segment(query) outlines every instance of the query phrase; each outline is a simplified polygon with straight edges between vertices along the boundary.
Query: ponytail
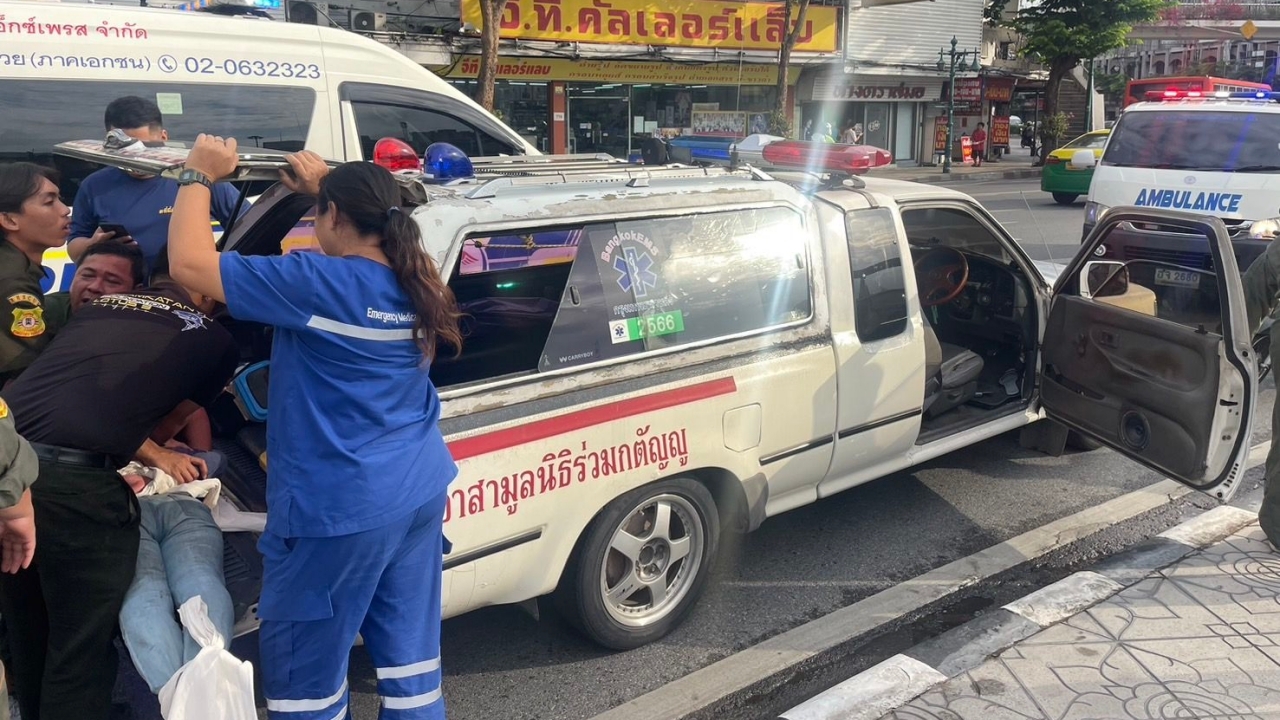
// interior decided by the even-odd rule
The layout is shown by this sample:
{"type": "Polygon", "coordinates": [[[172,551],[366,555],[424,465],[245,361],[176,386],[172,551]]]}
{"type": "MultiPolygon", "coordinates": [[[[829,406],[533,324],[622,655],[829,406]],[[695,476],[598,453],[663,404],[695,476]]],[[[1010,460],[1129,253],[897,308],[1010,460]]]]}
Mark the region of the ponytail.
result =
{"type": "Polygon", "coordinates": [[[349,162],[336,168],[322,180],[318,200],[321,213],[332,203],[353,225],[362,236],[381,237],[380,245],[401,287],[409,297],[415,311],[414,338],[428,362],[434,359],[439,345],[445,343],[460,352],[463,338],[458,324],[461,317],[453,291],[445,284],[435,263],[425,249],[419,227],[399,206],[400,188],[389,171],[370,162],[349,162]]]}
{"type": "Polygon", "coordinates": [[[436,264],[424,248],[420,230],[409,214],[394,206],[388,211],[381,246],[402,288],[409,297],[416,313],[414,328],[415,339],[428,361],[434,359],[439,342],[443,342],[460,352],[462,340],[459,324],[461,315],[452,291],[442,279],[436,264]]]}

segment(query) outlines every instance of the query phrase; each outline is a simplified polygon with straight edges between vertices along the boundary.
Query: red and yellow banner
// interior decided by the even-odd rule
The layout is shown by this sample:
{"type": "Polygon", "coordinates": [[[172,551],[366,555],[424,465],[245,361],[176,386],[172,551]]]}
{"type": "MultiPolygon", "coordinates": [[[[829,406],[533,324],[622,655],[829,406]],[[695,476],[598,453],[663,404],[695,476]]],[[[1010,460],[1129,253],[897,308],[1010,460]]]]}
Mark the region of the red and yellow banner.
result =
{"type": "MultiPolygon", "coordinates": [[[[717,48],[728,50],[777,50],[785,37],[784,6],[781,2],[734,2],[726,0],[677,0],[661,3],[650,0],[507,0],[502,13],[500,36],[504,38],[569,42],[717,48]]],[[[809,6],[795,49],[802,52],[834,52],[838,47],[839,11],[834,6],[809,6]]],[[[478,28],[483,26],[479,0],[462,0],[462,21],[478,28]]]]}

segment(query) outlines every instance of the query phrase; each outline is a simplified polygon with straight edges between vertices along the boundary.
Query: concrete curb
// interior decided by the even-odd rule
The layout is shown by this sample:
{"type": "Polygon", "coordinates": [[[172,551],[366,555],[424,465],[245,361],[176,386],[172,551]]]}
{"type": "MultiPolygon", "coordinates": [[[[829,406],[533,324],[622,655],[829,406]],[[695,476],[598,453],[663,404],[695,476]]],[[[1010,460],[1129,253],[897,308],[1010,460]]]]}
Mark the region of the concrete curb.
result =
{"type": "Polygon", "coordinates": [[[781,720],[874,720],[954,677],[973,669],[994,655],[1036,633],[1094,605],[1199,550],[1220,541],[1256,520],[1256,513],[1230,506],[1221,506],[1208,511],[1084,570],[922,643],[867,670],[780,715],[781,720]]]}
{"type": "Polygon", "coordinates": [[[873,170],[868,173],[867,177],[899,180],[929,184],[1028,179],[1039,178],[1041,174],[1041,168],[1022,168],[1018,169],[964,172],[949,174],[944,174],[939,171],[916,174],[881,174],[873,170]]]}

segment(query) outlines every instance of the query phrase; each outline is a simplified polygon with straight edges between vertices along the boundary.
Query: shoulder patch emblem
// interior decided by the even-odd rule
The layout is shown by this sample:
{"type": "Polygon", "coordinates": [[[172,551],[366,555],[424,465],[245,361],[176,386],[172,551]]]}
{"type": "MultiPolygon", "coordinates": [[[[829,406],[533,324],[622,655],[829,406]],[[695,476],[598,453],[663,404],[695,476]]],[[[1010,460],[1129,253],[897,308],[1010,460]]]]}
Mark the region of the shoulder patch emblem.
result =
{"type": "Polygon", "coordinates": [[[41,306],[41,300],[38,296],[28,293],[18,293],[7,297],[9,303],[14,305],[21,304],[31,305],[37,307],[41,306]]]}
{"type": "Polygon", "coordinates": [[[31,338],[40,336],[45,332],[46,328],[43,316],[43,309],[38,307],[30,309],[18,308],[13,309],[14,318],[10,331],[13,336],[19,338],[31,338]]]}
{"type": "Polygon", "coordinates": [[[8,417],[10,413],[9,408],[4,400],[0,398],[0,420],[8,417]]]}

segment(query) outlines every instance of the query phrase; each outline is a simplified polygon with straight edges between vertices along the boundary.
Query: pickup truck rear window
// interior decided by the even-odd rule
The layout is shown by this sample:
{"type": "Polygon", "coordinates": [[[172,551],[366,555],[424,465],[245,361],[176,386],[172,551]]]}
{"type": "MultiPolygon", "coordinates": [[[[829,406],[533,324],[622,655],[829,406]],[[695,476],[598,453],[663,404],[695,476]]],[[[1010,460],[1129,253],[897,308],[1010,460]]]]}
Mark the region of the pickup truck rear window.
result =
{"type": "Polygon", "coordinates": [[[307,139],[316,98],[313,90],[303,87],[261,86],[45,79],[41,80],[0,80],[0,98],[4,99],[0,117],[0,162],[29,161],[57,167],[62,175],[61,192],[63,201],[70,205],[83,178],[100,167],[52,154],[52,145],[69,140],[104,137],[103,115],[108,104],[118,98],[135,94],[158,103],[171,141],[192,141],[201,132],[236,138],[242,146],[254,146],[289,151],[302,150],[307,139]]]}
{"type": "Polygon", "coordinates": [[[450,282],[464,313],[465,343],[460,357],[438,356],[432,368],[433,379],[441,387],[528,372],[543,372],[698,342],[761,332],[809,319],[812,312],[807,232],[800,216],[790,209],[776,207],[544,228],[469,237],[450,282]]]}

